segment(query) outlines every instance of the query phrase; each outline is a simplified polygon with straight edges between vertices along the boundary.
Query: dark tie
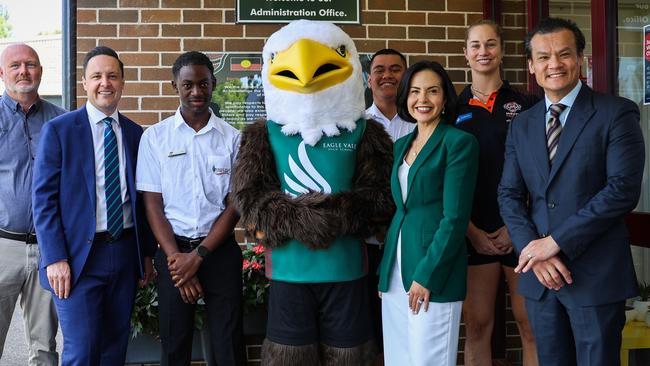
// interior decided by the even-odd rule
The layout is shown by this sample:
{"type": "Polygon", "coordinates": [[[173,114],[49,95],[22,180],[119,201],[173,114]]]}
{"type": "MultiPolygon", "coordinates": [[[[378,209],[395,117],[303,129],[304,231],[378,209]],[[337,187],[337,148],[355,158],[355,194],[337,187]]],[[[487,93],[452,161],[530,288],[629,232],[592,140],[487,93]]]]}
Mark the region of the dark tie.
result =
{"type": "Polygon", "coordinates": [[[546,131],[547,145],[550,163],[552,164],[554,158],[556,154],[560,136],[562,129],[561,122],[560,124],[559,116],[566,107],[566,105],[558,103],[559,104],[552,104],[549,109],[551,117],[546,125],[546,131]]]}
{"type": "Polygon", "coordinates": [[[114,238],[118,238],[123,230],[123,217],[121,193],[119,162],[117,143],[116,136],[111,126],[112,118],[108,117],[102,120],[105,126],[104,133],[104,157],[105,187],[105,193],[107,212],[107,230],[114,238]]]}

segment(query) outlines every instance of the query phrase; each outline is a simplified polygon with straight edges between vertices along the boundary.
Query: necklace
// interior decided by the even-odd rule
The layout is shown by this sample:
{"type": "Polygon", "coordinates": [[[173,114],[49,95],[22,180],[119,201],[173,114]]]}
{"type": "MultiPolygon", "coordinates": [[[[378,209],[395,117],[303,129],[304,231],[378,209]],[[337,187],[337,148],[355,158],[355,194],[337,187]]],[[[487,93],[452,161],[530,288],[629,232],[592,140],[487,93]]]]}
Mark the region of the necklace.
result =
{"type": "Polygon", "coordinates": [[[418,149],[417,145],[417,140],[418,139],[414,140],[414,145],[411,149],[411,156],[416,157],[417,157],[418,154],[420,149],[418,149]]]}
{"type": "MultiPolygon", "coordinates": [[[[414,157],[418,157],[417,156],[421,150],[421,145],[418,138],[415,138],[413,142],[413,147],[412,145],[410,155],[414,157]]],[[[424,138],[424,143],[426,143],[431,135],[432,135],[433,131],[432,130],[429,134],[428,132],[428,136],[424,138]]]]}
{"type": "Polygon", "coordinates": [[[480,91],[477,89],[472,85],[470,85],[471,89],[475,94],[479,94],[483,96],[484,97],[489,97],[494,91],[499,90],[503,83],[501,80],[500,82],[495,90],[490,92],[484,92],[480,91]]]}

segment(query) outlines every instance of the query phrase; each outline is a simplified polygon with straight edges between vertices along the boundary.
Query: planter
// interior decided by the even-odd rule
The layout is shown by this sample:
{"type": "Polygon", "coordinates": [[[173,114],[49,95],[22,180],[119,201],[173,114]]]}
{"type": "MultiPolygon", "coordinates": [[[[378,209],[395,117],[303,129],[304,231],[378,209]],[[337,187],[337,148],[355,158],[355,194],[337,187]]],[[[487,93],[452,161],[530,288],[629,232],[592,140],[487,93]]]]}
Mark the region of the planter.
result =
{"type": "MultiPolygon", "coordinates": [[[[140,334],[137,338],[129,340],[126,357],[126,364],[143,364],[160,363],[161,349],[161,345],[160,340],[148,334],[140,334]]],[[[205,361],[208,366],[216,366],[210,344],[210,339],[209,332],[206,330],[196,331],[193,336],[192,351],[192,361],[205,361]]]]}
{"type": "Polygon", "coordinates": [[[646,301],[636,300],[634,302],[634,309],[636,313],[636,320],[639,321],[645,321],[646,317],[646,313],[647,313],[650,306],[650,301],[646,301]]]}
{"type": "Polygon", "coordinates": [[[141,334],[134,338],[129,340],[126,357],[126,364],[135,364],[160,363],[161,345],[159,340],[152,336],[147,334],[141,334]]]}
{"type": "Polygon", "coordinates": [[[243,331],[244,335],[266,335],[267,317],[267,309],[266,306],[253,309],[243,315],[243,331]]]}

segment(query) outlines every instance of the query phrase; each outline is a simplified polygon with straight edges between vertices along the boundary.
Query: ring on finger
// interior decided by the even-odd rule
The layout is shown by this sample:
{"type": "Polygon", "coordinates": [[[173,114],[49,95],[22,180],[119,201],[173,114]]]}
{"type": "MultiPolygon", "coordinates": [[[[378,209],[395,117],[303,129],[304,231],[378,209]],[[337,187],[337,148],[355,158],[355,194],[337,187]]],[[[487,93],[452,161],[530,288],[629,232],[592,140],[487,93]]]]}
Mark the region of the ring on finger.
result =
{"type": "Polygon", "coordinates": [[[421,298],[420,298],[417,300],[418,304],[421,304],[425,301],[421,298]]]}
{"type": "Polygon", "coordinates": [[[527,254],[527,258],[530,259],[531,259],[535,256],[531,254],[527,254]]]}

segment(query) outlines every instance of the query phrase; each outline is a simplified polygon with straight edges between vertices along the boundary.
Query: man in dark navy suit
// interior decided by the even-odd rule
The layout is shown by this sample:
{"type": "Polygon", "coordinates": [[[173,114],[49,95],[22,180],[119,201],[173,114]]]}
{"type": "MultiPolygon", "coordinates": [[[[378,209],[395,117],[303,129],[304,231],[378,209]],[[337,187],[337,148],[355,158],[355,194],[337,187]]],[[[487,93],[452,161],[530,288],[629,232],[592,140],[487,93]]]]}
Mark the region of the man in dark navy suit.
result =
{"type": "Polygon", "coordinates": [[[36,157],[33,182],[33,201],[35,226],[41,254],[41,284],[53,294],[64,338],[62,365],[123,365],[129,334],[129,323],[138,276],[143,286],[153,274],[151,258],[156,248],[143,216],[141,199],[137,196],[134,182],[138,147],[143,129],[116,111],[124,85],[123,65],[113,49],[101,46],[89,51],[83,62],[84,74],[82,80],[89,101],[82,108],[55,118],[44,125],[36,157]]]}
{"type": "Polygon", "coordinates": [[[511,124],[506,143],[506,157],[499,193],[500,210],[520,258],[516,271],[523,272],[518,289],[526,298],[526,304],[537,343],[540,365],[618,365],[622,329],[625,323],[624,300],[637,294],[636,281],[624,218],[636,205],[640,194],[644,162],[644,142],[640,128],[638,107],[628,99],[596,93],[579,80],[585,44],[584,35],[572,21],[550,18],[542,21],[525,39],[529,69],[545,92],[545,99],[518,116],[511,124]]]}

